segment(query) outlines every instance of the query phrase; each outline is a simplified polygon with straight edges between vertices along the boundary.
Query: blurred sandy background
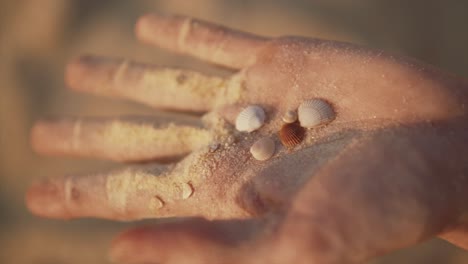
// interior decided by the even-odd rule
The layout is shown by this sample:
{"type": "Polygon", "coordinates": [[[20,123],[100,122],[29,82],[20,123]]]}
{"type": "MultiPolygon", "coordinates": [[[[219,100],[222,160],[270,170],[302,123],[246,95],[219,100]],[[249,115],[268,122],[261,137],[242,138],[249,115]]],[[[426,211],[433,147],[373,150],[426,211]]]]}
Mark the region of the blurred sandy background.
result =
{"type": "MultiPolygon", "coordinates": [[[[200,62],[141,45],[134,40],[132,30],[136,18],[143,13],[154,11],[186,14],[256,33],[275,36],[286,34],[293,34],[349,41],[388,51],[415,57],[462,76],[468,77],[468,1],[459,0],[443,1],[366,0],[362,1],[299,0],[293,1],[200,0],[196,1],[176,0],[169,1],[143,0],[138,1],[48,0],[1,0],[0,8],[0,263],[26,263],[49,264],[74,263],[107,263],[106,249],[113,236],[129,224],[98,220],[77,220],[65,222],[36,218],[28,213],[23,202],[23,195],[30,182],[44,177],[75,172],[84,172],[112,166],[112,164],[100,161],[42,157],[33,154],[28,145],[28,132],[34,120],[49,115],[64,115],[158,114],[153,110],[128,102],[114,101],[70,92],[65,89],[62,78],[64,65],[70,57],[85,52],[127,57],[160,64],[194,67],[209,72],[213,70],[200,62]]],[[[468,263],[468,254],[440,240],[433,240],[417,247],[401,251],[379,260],[374,263],[468,263]]]]}

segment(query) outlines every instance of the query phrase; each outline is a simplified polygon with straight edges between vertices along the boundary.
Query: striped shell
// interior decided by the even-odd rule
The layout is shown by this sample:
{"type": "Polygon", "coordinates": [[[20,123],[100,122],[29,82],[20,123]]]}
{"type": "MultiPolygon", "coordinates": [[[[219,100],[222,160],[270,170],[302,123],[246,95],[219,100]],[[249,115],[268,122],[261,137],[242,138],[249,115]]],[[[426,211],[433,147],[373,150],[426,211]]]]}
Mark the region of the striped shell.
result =
{"type": "Polygon", "coordinates": [[[305,128],[301,127],[301,125],[297,122],[293,122],[295,123],[284,124],[280,130],[279,132],[279,136],[280,140],[285,147],[292,148],[301,143],[305,136],[305,128]]]}
{"type": "Polygon", "coordinates": [[[263,161],[268,159],[272,157],[275,152],[275,143],[272,139],[268,137],[265,137],[258,140],[251,146],[250,151],[253,157],[257,160],[263,161]]]}
{"type": "Polygon", "coordinates": [[[296,111],[292,110],[290,110],[286,112],[282,117],[283,122],[288,123],[292,123],[296,121],[297,119],[297,115],[296,111]]]}
{"type": "Polygon", "coordinates": [[[265,120],[265,113],[264,111],[261,107],[254,105],[245,108],[239,113],[236,119],[236,121],[235,126],[238,131],[247,132],[251,132],[258,129],[259,128],[264,124],[265,120]]]}
{"type": "Polygon", "coordinates": [[[328,123],[334,119],[336,115],[331,105],[327,102],[321,99],[313,99],[304,102],[299,106],[298,111],[298,118],[301,125],[306,128],[310,128],[328,123]]]}

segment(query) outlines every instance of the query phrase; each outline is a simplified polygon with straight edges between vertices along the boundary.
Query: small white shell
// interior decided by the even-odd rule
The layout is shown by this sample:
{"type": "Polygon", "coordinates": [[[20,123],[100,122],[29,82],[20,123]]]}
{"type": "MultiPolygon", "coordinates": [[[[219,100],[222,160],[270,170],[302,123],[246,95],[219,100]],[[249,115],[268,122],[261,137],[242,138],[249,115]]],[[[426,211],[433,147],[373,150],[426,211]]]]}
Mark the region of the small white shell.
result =
{"type": "Polygon", "coordinates": [[[251,146],[250,151],[253,157],[258,160],[263,161],[268,159],[274,155],[275,151],[275,143],[272,139],[268,137],[265,137],[258,140],[251,146]]]}
{"type": "Polygon", "coordinates": [[[282,118],[283,122],[288,123],[292,123],[296,121],[297,119],[297,115],[296,111],[292,110],[287,111],[285,114],[284,114],[282,118]]]}
{"type": "Polygon", "coordinates": [[[327,123],[333,120],[336,115],[331,105],[327,102],[321,99],[313,99],[304,102],[299,106],[298,111],[298,118],[300,123],[302,127],[309,128],[327,123]]]}
{"type": "Polygon", "coordinates": [[[185,183],[181,185],[182,193],[182,199],[187,199],[193,194],[194,190],[192,185],[190,184],[192,183],[185,183]]]}
{"type": "Polygon", "coordinates": [[[236,119],[236,125],[235,123],[236,128],[238,131],[247,132],[251,132],[258,129],[259,128],[264,124],[265,120],[265,114],[264,110],[260,107],[255,105],[251,105],[242,110],[238,115],[236,119]]]}

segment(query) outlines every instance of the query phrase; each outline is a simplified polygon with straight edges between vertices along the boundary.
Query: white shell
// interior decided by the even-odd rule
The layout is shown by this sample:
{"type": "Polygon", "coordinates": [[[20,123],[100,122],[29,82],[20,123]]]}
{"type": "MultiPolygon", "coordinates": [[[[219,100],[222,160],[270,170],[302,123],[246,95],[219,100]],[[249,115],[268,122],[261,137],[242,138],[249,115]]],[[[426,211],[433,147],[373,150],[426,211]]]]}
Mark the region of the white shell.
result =
{"type": "Polygon", "coordinates": [[[282,118],[283,122],[288,123],[292,123],[296,121],[297,119],[297,115],[296,111],[292,110],[287,111],[285,114],[284,114],[282,118]]]}
{"type": "Polygon", "coordinates": [[[247,107],[240,112],[237,117],[235,126],[238,131],[247,132],[251,132],[258,129],[259,128],[264,124],[265,120],[265,113],[264,111],[261,107],[254,105],[247,107]]]}
{"type": "Polygon", "coordinates": [[[251,146],[250,151],[253,157],[258,160],[263,161],[268,159],[272,157],[275,152],[275,143],[272,139],[268,137],[265,137],[258,140],[251,146]]]}
{"type": "Polygon", "coordinates": [[[302,127],[309,128],[324,124],[329,122],[333,120],[336,115],[331,105],[327,102],[321,99],[314,99],[303,102],[299,107],[298,110],[298,118],[300,123],[302,127]]]}
{"type": "Polygon", "coordinates": [[[194,190],[192,185],[190,184],[192,183],[185,183],[181,185],[182,193],[182,199],[187,199],[193,194],[194,190]]]}

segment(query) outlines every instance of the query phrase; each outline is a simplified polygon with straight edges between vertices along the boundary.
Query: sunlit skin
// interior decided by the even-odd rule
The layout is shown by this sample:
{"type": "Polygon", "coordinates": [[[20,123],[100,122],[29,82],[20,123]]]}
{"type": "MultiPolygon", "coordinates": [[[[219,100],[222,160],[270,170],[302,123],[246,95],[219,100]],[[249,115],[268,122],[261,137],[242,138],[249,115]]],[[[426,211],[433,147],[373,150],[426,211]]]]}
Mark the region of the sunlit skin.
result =
{"type": "Polygon", "coordinates": [[[74,90],[132,100],[160,109],[208,113],[199,121],[156,120],[146,117],[64,119],[39,121],[32,130],[32,145],[38,153],[96,158],[138,163],[125,168],[93,175],[65,176],[35,184],[29,189],[26,199],[29,209],[38,216],[63,219],[92,217],[120,220],[136,220],[146,218],[181,217],[181,221],[132,229],[118,236],[111,246],[110,255],[113,261],[127,263],[319,263],[324,264],[361,263],[378,256],[439,236],[468,250],[468,82],[416,61],[344,43],[297,37],[267,38],[239,32],[205,22],[178,16],[145,15],[136,24],[136,35],[141,41],[232,69],[234,74],[228,78],[209,76],[193,71],[156,66],[119,59],[85,56],[72,60],[66,70],[66,83],[74,90]],[[319,97],[331,103],[337,118],[325,126],[309,129],[303,142],[291,150],[281,146],[277,137],[284,113],[297,108],[302,101],[319,97]],[[267,113],[266,125],[251,133],[236,132],[233,126],[236,116],[243,107],[254,104],[261,106],[267,113]],[[266,136],[274,138],[277,150],[274,156],[266,161],[255,160],[248,150],[255,141],[266,136]]]}

